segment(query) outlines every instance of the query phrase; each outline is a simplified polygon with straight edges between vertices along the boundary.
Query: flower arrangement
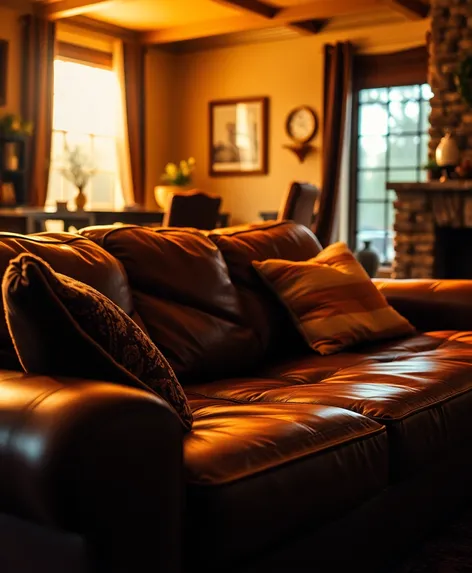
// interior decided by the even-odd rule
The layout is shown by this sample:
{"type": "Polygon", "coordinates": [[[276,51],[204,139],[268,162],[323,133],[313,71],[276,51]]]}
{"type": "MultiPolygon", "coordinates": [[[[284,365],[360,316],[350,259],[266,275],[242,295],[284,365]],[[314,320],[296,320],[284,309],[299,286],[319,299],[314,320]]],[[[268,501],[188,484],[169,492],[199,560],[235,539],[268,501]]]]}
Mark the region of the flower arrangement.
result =
{"type": "Polygon", "coordinates": [[[0,134],[4,136],[28,136],[32,135],[33,131],[33,123],[25,121],[19,115],[11,114],[7,114],[0,118],[0,134]]]}
{"type": "Polygon", "coordinates": [[[82,150],[79,145],[71,149],[66,145],[65,154],[65,162],[66,166],[60,170],[61,174],[69,181],[80,190],[83,190],[89,181],[91,177],[95,174],[96,170],[91,164],[87,155],[82,150]]]}
{"type": "Polygon", "coordinates": [[[161,178],[167,185],[184,186],[189,184],[192,179],[192,173],[195,168],[196,160],[192,157],[187,160],[180,161],[179,165],[172,163],[168,163],[165,168],[165,171],[161,178]]]}

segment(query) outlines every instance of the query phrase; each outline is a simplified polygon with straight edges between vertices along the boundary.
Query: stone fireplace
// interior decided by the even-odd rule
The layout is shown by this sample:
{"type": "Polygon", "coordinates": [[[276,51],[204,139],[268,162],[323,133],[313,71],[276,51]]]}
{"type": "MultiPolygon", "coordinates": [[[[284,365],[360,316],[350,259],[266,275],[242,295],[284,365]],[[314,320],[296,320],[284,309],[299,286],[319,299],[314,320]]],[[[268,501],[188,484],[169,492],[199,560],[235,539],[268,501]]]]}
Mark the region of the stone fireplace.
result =
{"type": "Polygon", "coordinates": [[[437,182],[421,183],[390,183],[389,188],[395,190],[397,197],[395,204],[395,256],[392,277],[397,279],[416,278],[472,278],[472,181],[451,181],[444,183],[437,182]]]}

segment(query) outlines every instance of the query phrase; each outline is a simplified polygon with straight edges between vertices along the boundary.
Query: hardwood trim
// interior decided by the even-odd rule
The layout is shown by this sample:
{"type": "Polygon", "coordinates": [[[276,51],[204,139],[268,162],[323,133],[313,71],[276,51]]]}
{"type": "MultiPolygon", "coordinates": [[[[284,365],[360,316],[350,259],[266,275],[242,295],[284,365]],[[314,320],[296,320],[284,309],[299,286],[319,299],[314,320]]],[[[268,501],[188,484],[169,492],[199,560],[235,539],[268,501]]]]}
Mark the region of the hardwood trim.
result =
{"type": "Polygon", "coordinates": [[[212,0],[215,2],[227,6],[239,9],[253,13],[269,19],[273,18],[283,9],[261,0],[212,0]]]}
{"type": "Polygon", "coordinates": [[[44,5],[38,8],[41,16],[51,20],[57,20],[87,13],[106,6],[110,6],[114,4],[116,0],[58,0],[58,1],[44,5]]]}
{"type": "Polygon", "coordinates": [[[274,18],[262,18],[256,14],[250,14],[218,20],[214,20],[142,33],[141,38],[144,43],[153,44],[160,44],[239,32],[267,28],[285,27],[297,22],[318,19],[325,19],[356,12],[376,9],[384,4],[384,0],[338,0],[334,2],[322,2],[318,0],[307,3],[283,8],[274,18]]]}
{"type": "Polygon", "coordinates": [[[219,100],[209,102],[208,106],[209,114],[209,130],[208,134],[209,156],[209,176],[214,177],[242,176],[264,175],[268,173],[269,167],[269,97],[249,97],[247,98],[239,98],[219,100]],[[213,168],[212,158],[213,152],[213,135],[214,121],[213,112],[215,107],[223,105],[234,105],[240,103],[254,103],[258,102],[262,104],[262,119],[263,123],[262,128],[263,139],[262,144],[262,162],[261,169],[252,171],[215,171],[213,168]]]}
{"type": "Polygon", "coordinates": [[[328,19],[312,19],[293,23],[289,26],[296,29],[302,33],[310,35],[317,35],[326,27],[330,20],[328,19]]]}
{"type": "Polygon", "coordinates": [[[393,10],[403,15],[412,20],[416,20],[423,19],[428,17],[430,11],[430,7],[419,0],[387,0],[389,7],[393,10]]]}
{"type": "Polygon", "coordinates": [[[86,16],[76,16],[68,19],[67,22],[85,30],[96,33],[107,35],[116,38],[133,41],[138,41],[140,37],[140,33],[132,30],[90,18],[86,16]]]}
{"type": "Polygon", "coordinates": [[[356,249],[357,223],[357,210],[358,188],[357,176],[358,154],[358,140],[359,130],[358,126],[359,120],[359,94],[358,90],[354,90],[352,94],[352,107],[351,130],[351,148],[349,173],[349,203],[348,226],[348,240],[349,246],[354,252],[356,249]]]}
{"type": "Polygon", "coordinates": [[[94,66],[109,69],[113,69],[113,54],[74,44],[58,41],[56,49],[56,55],[60,58],[77,61],[77,62],[90,64],[94,66]]]}

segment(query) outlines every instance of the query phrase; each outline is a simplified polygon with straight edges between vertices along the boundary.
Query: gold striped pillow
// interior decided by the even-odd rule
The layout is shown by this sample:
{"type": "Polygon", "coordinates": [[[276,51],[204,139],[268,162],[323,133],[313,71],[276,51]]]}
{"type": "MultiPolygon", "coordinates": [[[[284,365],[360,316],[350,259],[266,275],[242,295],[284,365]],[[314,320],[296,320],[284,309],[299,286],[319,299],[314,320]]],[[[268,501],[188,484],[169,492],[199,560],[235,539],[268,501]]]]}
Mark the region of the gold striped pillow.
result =
{"type": "Polygon", "coordinates": [[[302,262],[294,262],[272,259],[261,262],[254,261],[253,265],[263,279],[275,292],[290,312],[297,327],[313,349],[323,355],[332,354],[357,343],[374,340],[401,337],[415,332],[413,326],[389,305],[383,294],[379,292],[346,244],[339,242],[329,246],[312,259],[302,262]]]}

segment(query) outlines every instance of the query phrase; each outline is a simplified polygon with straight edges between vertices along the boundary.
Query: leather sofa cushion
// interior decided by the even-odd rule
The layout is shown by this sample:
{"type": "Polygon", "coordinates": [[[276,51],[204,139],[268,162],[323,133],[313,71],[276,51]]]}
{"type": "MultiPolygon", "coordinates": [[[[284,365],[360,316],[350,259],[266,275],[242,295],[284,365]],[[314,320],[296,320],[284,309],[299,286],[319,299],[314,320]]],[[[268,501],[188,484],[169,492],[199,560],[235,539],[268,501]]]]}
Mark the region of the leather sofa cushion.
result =
{"type": "Polygon", "coordinates": [[[193,431],[184,438],[184,459],[187,481],[187,519],[189,550],[185,552],[203,563],[210,541],[213,562],[218,562],[218,558],[227,559],[234,565],[234,555],[242,559],[250,553],[281,541],[315,523],[319,525],[380,492],[388,484],[388,447],[384,427],[372,420],[342,409],[317,405],[264,403],[240,404],[236,402],[204,398],[193,394],[193,389],[188,395],[194,417],[193,431]]]}
{"type": "Polygon", "coordinates": [[[290,353],[304,342],[295,328],[287,311],[283,308],[275,295],[268,290],[252,266],[252,261],[263,261],[269,259],[283,259],[291,261],[304,261],[314,257],[321,251],[321,246],[311,231],[305,227],[289,221],[282,221],[214,230],[208,236],[216,244],[222,253],[227,264],[231,278],[241,294],[247,316],[258,336],[264,352],[290,353]]]}
{"type": "Polygon", "coordinates": [[[237,290],[231,282],[224,259],[214,243],[196,230],[167,228],[155,229],[134,226],[110,227],[103,226],[83,229],[81,233],[99,244],[120,261],[126,269],[133,294],[135,305],[143,319],[150,337],[167,358],[182,383],[192,383],[199,380],[209,380],[227,375],[234,372],[245,372],[247,367],[254,364],[258,354],[258,343],[251,328],[246,324],[237,290]]]}
{"type": "MultiPolygon", "coordinates": [[[[144,325],[135,311],[127,277],[122,265],[112,256],[93,242],[83,237],[66,233],[47,233],[26,236],[9,233],[0,233],[0,274],[2,278],[11,260],[21,253],[32,253],[49,263],[56,271],[76,279],[91,286],[108,297],[127,313],[144,329],[144,325]]],[[[2,302],[0,302],[0,367],[21,369],[15,353],[5,320],[5,315],[2,302]]]]}
{"type": "Polygon", "coordinates": [[[192,423],[192,416],[185,394],[168,363],[149,338],[124,311],[102,294],[81,282],[57,273],[44,261],[32,254],[23,253],[11,262],[5,273],[2,284],[2,294],[9,331],[22,366],[26,372],[46,375],[73,376],[111,381],[157,394],[173,408],[185,429],[190,430],[192,423]]]}
{"type": "Polygon", "coordinates": [[[333,406],[361,414],[386,426],[389,437],[392,479],[397,479],[436,459],[465,440],[472,438],[472,429],[468,421],[472,410],[472,334],[446,331],[413,336],[405,341],[370,345],[364,351],[344,352],[338,355],[305,357],[301,361],[294,359],[258,372],[258,378],[218,381],[210,387],[203,385],[193,388],[194,392],[213,398],[232,400],[243,403],[318,404],[333,406]]]}

